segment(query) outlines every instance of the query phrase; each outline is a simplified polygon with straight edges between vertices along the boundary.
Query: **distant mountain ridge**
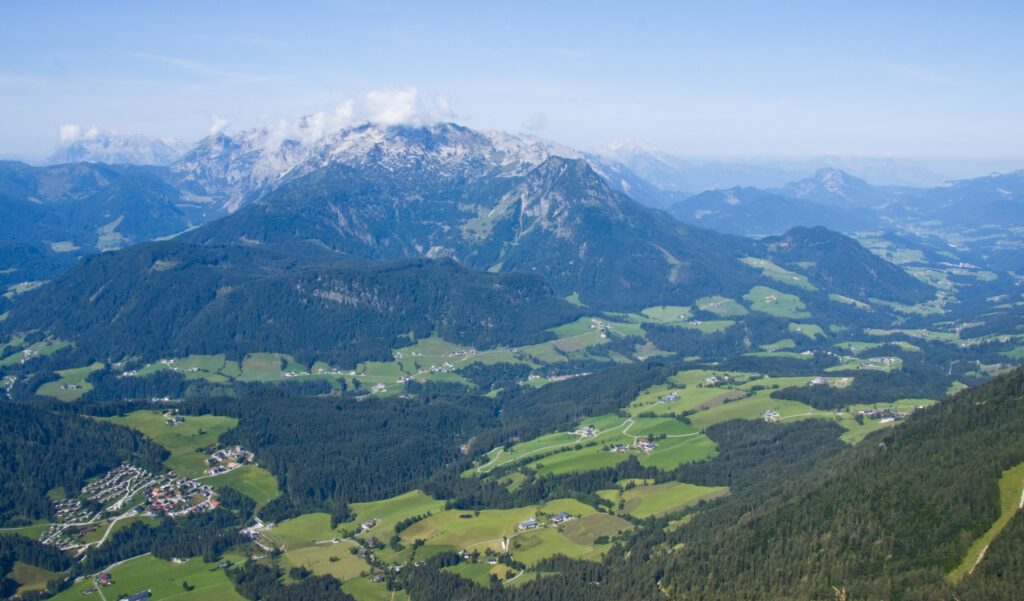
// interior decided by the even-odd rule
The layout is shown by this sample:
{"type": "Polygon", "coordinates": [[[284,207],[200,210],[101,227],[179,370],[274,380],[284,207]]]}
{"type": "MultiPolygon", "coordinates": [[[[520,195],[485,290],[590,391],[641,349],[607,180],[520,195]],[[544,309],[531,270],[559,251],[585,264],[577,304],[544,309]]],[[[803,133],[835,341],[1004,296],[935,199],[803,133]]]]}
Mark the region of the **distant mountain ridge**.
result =
{"type": "Polygon", "coordinates": [[[166,166],[178,159],[188,151],[190,145],[175,139],[166,137],[153,138],[137,134],[115,134],[93,133],[68,143],[47,158],[46,162],[52,165],[82,162],[166,166]]]}
{"type": "Polygon", "coordinates": [[[657,195],[658,190],[620,165],[612,165],[574,149],[535,137],[494,131],[478,131],[450,123],[440,123],[426,127],[362,125],[325,134],[302,127],[288,135],[266,129],[254,129],[231,135],[220,133],[202,140],[188,153],[170,166],[171,183],[192,194],[214,199],[224,214],[232,212],[283,185],[318,169],[332,165],[363,166],[371,164],[394,169],[414,168],[442,175],[468,177],[514,177],[522,174],[553,156],[574,159],[586,159],[613,187],[621,191],[630,190],[641,197],[657,195]]]}
{"type": "Polygon", "coordinates": [[[730,188],[732,189],[707,191],[674,204],[668,209],[671,214],[683,222],[737,235],[768,235],[783,232],[793,227],[822,225],[836,229],[853,230],[873,226],[873,221],[836,206],[790,197],[756,188],[730,188]]]}
{"type": "Polygon", "coordinates": [[[411,256],[449,256],[476,270],[523,271],[544,275],[561,294],[579,293],[584,301],[599,306],[622,305],[640,307],[670,295],[695,299],[711,288],[739,292],[745,278],[758,276],[737,259],[752,242],[682,225],[662,213],[646,209],[610,187],[583,159],[550,158],[528,171],[514,163],[501,173],[442,169],[433,161],[396,162],[387,160],[327,166],[286,184],[275,192],[229,216],[183,235],[182,241],[205,244],[254,244],[303,253],[342,253],[370,259],[389,259],[411,256]]]}
{"type": "Polygon", "coordinates": [[[80,255],[123,246],[181,232],[192,225],[180,193],[162,179],[153,168],[135,166],[76,163],[36,168],[19,162],[0,162],[0,273],[0,284],[49,278],[80,255]]]}
{"type": "Polygon", "coordinates": [[[632,140],[623,140],[602,145],[596,152],[600,157],[623,164],[638,175],[665,190],[691,195],[708,190],[738,187],[776,188],[805,177],[822,168],[841,170],[882,185],[928,187],[942,184],[946,178],[911,161],[886,158],[878,159],[828,156],[799,160],[710,160],[684,159],[632,140]]]}

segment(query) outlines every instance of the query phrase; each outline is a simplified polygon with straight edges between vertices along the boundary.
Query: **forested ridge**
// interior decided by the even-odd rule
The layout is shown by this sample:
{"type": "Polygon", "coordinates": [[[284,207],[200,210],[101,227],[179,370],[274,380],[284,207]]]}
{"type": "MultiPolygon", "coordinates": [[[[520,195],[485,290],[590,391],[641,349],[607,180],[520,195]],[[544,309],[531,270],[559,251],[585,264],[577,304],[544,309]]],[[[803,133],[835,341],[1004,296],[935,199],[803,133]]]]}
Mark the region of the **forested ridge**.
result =
{"type": "Polygon", "coordinates": [[[289,352],[305,364],[320,360],[349,367],[362,360],[391,360],[391,350],[435,333],[453,342],[481,347],[537,343],[553,337],[546,329],[576,319],[582,311],[558,298],[539,277],[523,274],[488,274],[469,271],[450,260],[412,259],[383,264],[352,260],[289,257],[262,250],[237,247],[196,247],[173,242],[142,244],[120,252],[86,257],[59,278],[32,293],[12,308],[9,318],[0,323],[0,334],[37,330],[76,343],[77,354],[94,360],[151,359],[167,356],[225,353],[236,359],[253,352],[289,352]]]}

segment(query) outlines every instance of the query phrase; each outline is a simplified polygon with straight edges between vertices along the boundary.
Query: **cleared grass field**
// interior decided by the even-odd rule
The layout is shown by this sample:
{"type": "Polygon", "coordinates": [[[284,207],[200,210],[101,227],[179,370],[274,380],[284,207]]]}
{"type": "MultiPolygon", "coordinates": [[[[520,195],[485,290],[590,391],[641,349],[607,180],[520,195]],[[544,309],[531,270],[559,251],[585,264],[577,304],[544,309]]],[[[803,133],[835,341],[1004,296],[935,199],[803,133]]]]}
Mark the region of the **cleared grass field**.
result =
{"type": "Polygon", "coordinates": [[[890,404],[870,404],[854,405],[850,407],[850,412],[844,412],[840,417],[839,425],[848,430],[839,438],[849,444],[854,445],[861,441],[872,432],[894,426],[892,422],[882,423],[881,420],[864,419],[862,424],[858,423],[855,418],[858,411],[862,409],[880,409],[887,408],[902,411],[913,411],[920,407],[928,407],[938,402],[931,399],[902,399],[890,404]]]}
{"type": "Polygon", "coordinates": [[[747,309],[732,299],[720,296],[713,296],[700,299],[696,302],[697,307],[701,310],[709,312],[723,317],[738,316],[744,315],[748,313],[747,309]]]}
{"type": "Polygon", "coordinates": [[[702,500],[709,500],[729,493],[728,487],[708,487],[676,482],[668,482],[660,484],[640,486],[623,491],[614,490],[600,491],[600,496],[622,506],[620,511],[641,518],[652,516],[658,516],[674,511],[678,511],[698,503],[702,500]]]}
{"type": "Polygon", "coordinates": [[[579,436],[563,432],[551,433],[532,440],[514,445],[511,449],[492,451],[488,454],[489,460],[487,464],[466,470],[462,475],[469,476],[477,474],[485,474],[498,467],[519,461],[531,455],[574,445],[581,440],[579,436]]]}
{"type": "Polygon", "coordinates": [[[70,343],[57,340],[47,340],[32,344],[9,355],[0,360],[0,367],[18,364],[23,361],[31,361],[32,358],[49,355],[70,345],[70,343]],[[27,356],[22,353],[23,350],[32,350],[35,354],[31,356],[27,356]]]}
{"type": "Polygon", "coordinates": [[[453,566],[443,568],[443,571],[449,572],[472,581],[482,586],[488,586],[491,574],[495,574],[499,580],[503,580],[518,573],[518,571],[510,569],[506,566],[499,564],[492,566],[487,563],[483,557],[476,563],[465,561],[453,566]]]}
{"type": "Polygon", "coordinates": [[[974,565],[981,559],[981,555],[988,546],[1005,527],[1010,520],[1020,509],[1024,495],[1024,463],[1005,471],[999,481],[1001,511],[1000,516],[987,532],[972,544],[963,560],[957,568],[947,575],[947,579],[953,582],[957,582],[970,572],[974,565]]]}
{"type": "Polygon", "coordinates": [[[429,545],[463,549],[472,545],[473,549],[483,551],[485,546],[500,552],[502,538],[516,534],[518,530],[518,524],[536,515],[538,507],[534,506],[502,510],[481,510],[478,515],[474,511],[453,510],[437,513],[408,527],[400,534],[401,540],[407,544],[421,538],[429,545]]]}
{"type": "Polygon", "coordinates": [[[257,353],[246,356],[243,360],[241,368],[242,372],[238,379],[244,381],[275,381],[283,379],[282,360],[288,361],[291,358],[277,353],[257,353]]]}
{"type": "Polygon", "coordinates": [[[388,591],[385,583],[373,583],[369,577],[362,577],[344,583],[342,590],[351,595],[358,601],[407,601],[409,596],[403,591],[388,591]]]}
{"type": "Polygon", "coordinates": [[[18,561],[16,561],[11,571],[7,576],[19,584],[16,593],[20,594],[31,591],[37,591],[45,589],[47,582],[60,576],[61,573],[50,571],[18,561]]]}
{"type": "Polygon", "coordinates": [[[605,513],[592,513],[569,521],[560,526],[562,533],[573,542],[579,545],[592,545],[596,539],[605,536],[610,537],[633,527],[632,523],[618,516],[605,513]]]}
{"type": "Polygon", "coordinates": [[[699,412],[690,416],[691,424],[700,429],[734,419],[743,419],[754,420],[763,418],[765,411],[770,410],[777,410],[783,419],[799,416],[813,416],[817,414],[831,417],[834,412],[826,411],[817,411],[804,404],[792,401],[773,399],[768,396],[769,391],[761,391],[757,395],[727,403],[699,412]]]}
{"type": "Polygon", "coordinates": [[[795,319],[811,317],[810,313],[804,310],[806,307],[796,295],[787,294],[764,286],[754,286],[743,298],[749,303],[751,310],[763,312],[774,316],[795,319]]]}
{"type": "Polygon", "coordinates": [[[70,402],[76,400],[86,393],[93,389],[93,385],[86,380],[91,373],[104,368],[104,363],[97,362],[85,367],[62,370],[55,373],[61,376],[59,380],[45,383],[37,389],[36,394],[55,398],[63,402],[70,402]],[[69,386],[77,387],[70,390],[69,386]]]}
{"type": "Polygon", "coordinates": [[[591,545],[580,545],[554,528],[541,528],[522,533],[514,538],[512,544],[513,557],[530,567],[534,566],[541,560],[560,554],[574,558],[587,558],[588,556],[599,555],[600,551],[596,549],[591,545]]]}
{"type": "Polygon", "coordinates": [[[444,501],[435,499],[417,489],[389,499],[364,503],[350,503],[350,510],[357,516],[352,521],[339,525],[339,530],[349,530],[354,529],[361,523],[370,519],[377,519],[381,522],[370,533],[377,538],[387,540],[393,535],[395,526],[398,522],[411,517],[429,513],[433,514],[444,511],[444,501]]]}
{"type": "Polygon", "coordinates": [[[767,260],[750,257],[745,257],[742,261],[749,266],[763,270],[762,274],[767,277],[786,284],[810,291],[818,290],[811,284],[805,276],[785,269],[767,260]]]}
{"type": "Polygon", "coordinates": [[[824,338],[825,334],[821,327],[815,324],[803,323],[790,323],[788,327],[789,331],[800,334],[812,339],[824,338]]]}
{"type": "Polygon", "coordinates": [[[796,345],[795,341],[791,338],[786,338],[767,344],[761,345],[761,349],[765,351],[772,352],[795,347],[796,345]]]}
{"type": "Polygon", "coordinates": [[[280,493],[276,478],[268,471],[257,465],[244,465],[226,473],[204,479],[205,482],[215,487],[229,487],[253,499],[257,504],[257,511],[270,500],[277,497],[280,493]]]}
{"type": "Polygon", "coordinates": [[[896,344],[901,350],[908,351],[921,352],[920,348],[904,341],[900,341],[891,343],[855,341],[848,341],[833,345],[837,348],[856,354],[867,351],[890,344],[896,344]]]}
{"type": "Polygon", "coordinates": [[[645,418],[635,417],[633,422],[625,431],[626,435],[635,436],[660,435],[677,436],[696,433],[698,431],[692,426],[672,417],[666,418],[645,418]]]}
{"type": "Polygon", "coordinates": [[[639,454],[639,461],[641,465],[668,470],[683,464],[711,458],[717,455],[716,445],[711,439],[701,433],[683,438],[668,438],[656,440],[657,447],[651,454],[639,454]]]}
{"type": "Polygon", "coordinates": [[[866,369],[889,372],[902,369],[902,359],[895,357],[871,357],[873,358],[862,359],[856,358],[844,361],[839,365],[824,369],[827,372],[831,372],[856,369],[866,369]]]}
{"type": "Polygon", "coordinates": [[[693,309],[689,306],[683,306],[661,305],[663,306],[650,307],[642,310],[641,315],[646,318],[653,321],[667,324],[683,322],[689,320],[693,309]]]}
{"type": "MultiPolygon", "coordinates": [[[[104,597],[111,600],[149,590],[153,591],[151,599],[191,601],[244,601],[227,577],[224,571],[216,568],[217,563],[205,563],[194,557],[179,565],[147,555],[130,561],[109,570],[115,583],[103,589],[104,597]],[[195,589],[187,592],[182,585],[185,581],[195,589]]],[[[58,601],[83,600],[82,591],[95,585],[90,581],[86,580],[74,585],[53,598],[58,601]]]]}
{"type": "Polygon", "coordinates": [[[233,418],[209,415],[199,416],[185,416],[185,422],[174,425],[167,424],[166,419],[160,411],[143,410],[134,412],[123,417],[98,418],[106,421],[125,426],[139,431],[154,442],[167,449],[172,454],[165,462],[168,468],[188,477],[202,476],[207,468],[204,460],[209,456],[196,450],[216,443],[220,435],[237,426],[237,420],[233,418]]]}
{"type": "Polygon", "coordinates": [[[298,549],[312,545],[317,541],[330,540],[340,535],[340,531],[330,529],[330,515],[326,513],[308,513],[278,523],[274,529],[264,531],[263,536],[278,546],[284,546],[290,549],[298,549]]]}
{"type": "Polygon", "coordinates": [[[320,544],[310,545],[295,549],[290,548],[281,556],[283,567],[304,567],[319,575],[324,574],[330,575],[343,582],[357,578],[364,572],[369,571],[369,565],[356,555],[352,554],[350,550],[356,547],[354,543],[344,541],[337,543],[329,542],[320,544]]]}
{"type": "Polygon", "coordinates": [[[727,320],[713,320],[709,321],[693,321],[683,324],[683,327],[699,330],[702,334],[708,334],[725,331],[729,327],[735,324],[735,321],[727,320]]]}
{"type": "MultiPolygon", "coordinates": [[[[588,471],[613,466],[626,459],[627,454],[604,451],[603,444],[584,448],[579,450],[572,450],[559,453],[528,464],[530,468],[536,470],[540,475],[559,474],[588,471]]],[[[602,441],[606,444],[631,442],[632,438],[618,438],[602,441]]]]}

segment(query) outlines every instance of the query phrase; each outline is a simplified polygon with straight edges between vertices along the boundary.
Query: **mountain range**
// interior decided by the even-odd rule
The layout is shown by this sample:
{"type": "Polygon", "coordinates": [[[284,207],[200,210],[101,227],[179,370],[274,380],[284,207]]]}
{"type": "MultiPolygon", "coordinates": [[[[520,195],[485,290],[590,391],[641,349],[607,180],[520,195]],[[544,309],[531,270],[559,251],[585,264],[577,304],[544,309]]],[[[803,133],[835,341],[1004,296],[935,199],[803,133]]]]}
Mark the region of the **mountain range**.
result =
{"type": "Polygon", "coordinates": [[[94,130],[74,137],[66,142],[53,154],[47,158],[46,163],[53,165],[81,162],[166,166],[180,158],[189,148],[188,144],[172,138],[164,137],[149,137],[138,134],[123,134],[101,133],[94,130]]]}

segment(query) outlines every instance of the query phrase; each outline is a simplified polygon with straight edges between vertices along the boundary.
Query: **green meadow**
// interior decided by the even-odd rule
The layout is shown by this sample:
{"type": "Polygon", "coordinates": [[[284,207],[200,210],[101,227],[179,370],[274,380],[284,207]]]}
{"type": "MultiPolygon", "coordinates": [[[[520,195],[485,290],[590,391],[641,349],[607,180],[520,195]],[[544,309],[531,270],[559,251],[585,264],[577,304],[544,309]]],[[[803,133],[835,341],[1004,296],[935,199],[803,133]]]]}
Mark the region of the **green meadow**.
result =
{"type": "Polygon", "coordinates": [[[167,418],[161,411],[143,410],[120,417],[100,418],[106,421],[125,426],[139,431],[157,444],[167,449],[172,454],[165,462],[168,468],[188,477],[203,476],[207,467],[204,460],[209,456],[196,450],[216,443],[220,435],[237,426],[237,420],[233,418],[209,415],[197,416],[186,416],[183,423],[172,425],[166,423],[167,418]]]}
{"type": "MultiPolygon", "coordinates": [[[[152,590],[152,599],[167,600],[178,599],[192,601],[244,601],[243,597],[237,593],[223,570],[216,568],[217,562],[205,563],[200,558],[192,558],[180,565],[145,555],[110,569],[114,584],[103,588],[104,598],[111,600],[148,590],[152,590]],[[194,588],[190,591],[186,591],[183,584],[187,583],[194,588]]],[[[94,587],[92,580],[83,580],[53,598],[58,601],[82,600],[85,589],[94,587]]]]}
{"type": "Polygon", "coordinates": [[[778,317],[796,319],[811,317],[810,313],[805,311],[806,307],[800,299],[795,295],[783,293],[765,286],[755,286],[742,298],[749,303],[751,310],[765,313],[778,317]]]}

